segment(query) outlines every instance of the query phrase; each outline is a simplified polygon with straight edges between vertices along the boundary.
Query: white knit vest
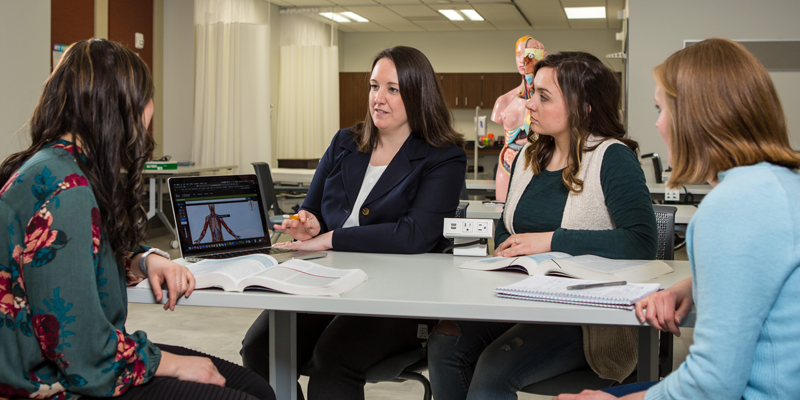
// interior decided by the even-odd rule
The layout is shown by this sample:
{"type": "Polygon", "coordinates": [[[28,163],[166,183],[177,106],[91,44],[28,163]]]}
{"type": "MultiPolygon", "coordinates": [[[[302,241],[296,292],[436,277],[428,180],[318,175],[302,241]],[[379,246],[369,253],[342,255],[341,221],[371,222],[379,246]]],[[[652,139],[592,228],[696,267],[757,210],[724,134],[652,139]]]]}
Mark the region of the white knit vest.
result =
{"type": "MultiPolygon", "coordinates": [[[[616,228],[605,203],[600,177],[605,150],[614,143],[624,144],[617,139],[606,139],[593,135],[587,138],[585,149],[597,145],[596,150],[583,152],[577,177],[583,181],[582,192],[569,192],[562,217],[561,228],[583,230],[606,230],[616,228]]],[[[590,366],[600,377],[620,382],[634,371],[637,360],[637,345],[638,335],[635,327],[583,326],[584,353],[590,366]]],[[[526,149],[531,144],[527,144],[519,153],[521,157],[517,160],[505,205],[503,222],[508,232],[515,234],[513,222],[519,200],[533,177],[532,168],[526,168],[526,149]]]]}

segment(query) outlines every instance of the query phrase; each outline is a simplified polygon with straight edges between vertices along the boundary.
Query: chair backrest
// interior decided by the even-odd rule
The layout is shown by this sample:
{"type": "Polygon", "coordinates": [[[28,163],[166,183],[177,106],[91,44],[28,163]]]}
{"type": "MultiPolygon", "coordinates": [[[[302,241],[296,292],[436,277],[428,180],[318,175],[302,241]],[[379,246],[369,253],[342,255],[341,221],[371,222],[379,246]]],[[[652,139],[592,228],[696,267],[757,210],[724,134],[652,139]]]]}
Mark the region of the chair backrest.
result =
{"type": "Polygon", "coordinates": [[[676,207],[657,205],[653,205],[653,208],[656,218],[658,230],[658,249],[656,259],[665,260],[674,260],[674,231],[676,207]]]}
{"type": "Polygon", "coordinates": [[[280,215],[284,213],[279,206],[275,189],[268,163],[262,162],[253,162],[254,169],[258,179],[261,192],[262,202],[265,212],[269,210],[271,206],[273,210],[273,215],[280,215]]]}

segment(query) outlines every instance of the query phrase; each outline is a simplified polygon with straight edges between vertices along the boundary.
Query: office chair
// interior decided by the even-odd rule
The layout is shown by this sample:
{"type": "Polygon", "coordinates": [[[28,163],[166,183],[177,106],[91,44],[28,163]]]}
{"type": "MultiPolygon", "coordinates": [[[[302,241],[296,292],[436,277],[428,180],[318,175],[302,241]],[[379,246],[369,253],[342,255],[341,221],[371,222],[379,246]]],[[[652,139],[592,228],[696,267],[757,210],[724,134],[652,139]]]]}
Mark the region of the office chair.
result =
{"type": "Polygon", "coordinates": [[[641,156],[642,159],[648,158],[652,158],[653,167],[655,176],[655,183],[663,183],[663,170],[661,161],[658,153],[649,153],[641,156]]]}
{"type": "MultiPolygon", "coordinates": [[[[365,373],[366,381],[370,383],[385,382],[402,382],[408,380],[414,380],[420,382],[424,388],[423,400],[430,400],[432,395],[429,380],[421,373],[427,370],[427,355],[425,347],[421,347],[415,350],[394,356],[382,361],[371,367],[365,373]]],[[[458,206],[454,218],[466,218],[466,211],[469,203],[465,201],[461,201],[458,206]]],[[[460,200],[466,200],[466,181],[464,181],[460,196],[460,200]]]]}
{"type": "MultiPolygon", "coordinates": [[[[596,390],[605,389],[617,384],[616,381],[601,378],[590,368],[586,368],[567,372],[527,386],[521,389],[522,392],[556,396],[561,393],[578,393],[585,389],[596,390]]],[[[654,205],[653,207],[656,218],[658,230],[658,243],[656,259],[665,260],[674,260],[674,218],[677,211],[676,207],[654,205]]],[[[659,376],[664,377],[672,371],[673,355],[673,337],[671,333],[661,332],[659,342],[659,376]]],[[[637,379],[635,372],[621,383],[623,384],[632,383],[637,379]]]]}
{"type": "Polygon", "coordinates": [[[282,233],[273,229],[273,224],[281,224],[285,218],[281,216],[285,213],[280,209],[269,166],[266,162],[253,162],[252,164],[258,179],[261,190],[262,205],[266,213],[272,206],[273,215],[268,217],[268,229],[272,231],[271,242],[273,245],[282,233]]]}

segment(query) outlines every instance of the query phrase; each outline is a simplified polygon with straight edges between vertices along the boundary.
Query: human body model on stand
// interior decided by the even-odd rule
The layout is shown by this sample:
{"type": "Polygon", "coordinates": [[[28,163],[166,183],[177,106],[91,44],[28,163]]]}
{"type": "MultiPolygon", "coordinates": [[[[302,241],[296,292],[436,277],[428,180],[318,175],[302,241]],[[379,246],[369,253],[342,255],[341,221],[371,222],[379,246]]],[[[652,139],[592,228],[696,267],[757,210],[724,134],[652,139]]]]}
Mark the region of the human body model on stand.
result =
{"type": "Polygon", "coordinates": [[[519,73],[523,76],[522,83],[516,88],[499,97],[496,101],[491,116],[492,121],[502,125],[505,133],[505,139],[504,146],[500,153],[496,177],[496,200],[505,201],[508,189],[510,169],[515,157],[526,142],[529,131],[529,126],[525,120],[526,113],[525,104],[531,93],[533,67],[537,61],[547,56],[544,45],[530,36],[524,36],[516,42],[516,62],[519,73]]]}

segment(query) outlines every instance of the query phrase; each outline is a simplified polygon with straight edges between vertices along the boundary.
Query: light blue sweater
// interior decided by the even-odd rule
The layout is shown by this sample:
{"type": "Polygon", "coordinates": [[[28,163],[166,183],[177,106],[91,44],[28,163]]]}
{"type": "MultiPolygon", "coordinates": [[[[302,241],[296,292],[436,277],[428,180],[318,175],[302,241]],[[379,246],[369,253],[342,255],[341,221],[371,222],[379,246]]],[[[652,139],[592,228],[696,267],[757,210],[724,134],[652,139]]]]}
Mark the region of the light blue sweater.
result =
{"type": "Polygon", "coordinates": [[[694,343],[686,360],[677,370],[647,392],[645,399],[787,399],[800,397],[800,266],[800,175],[788,169],[765,163],[735,168],[719,174],[719,183],[703,201],[688,227],[687,238],[689,258],[692,264],[694,301],[697,309],[694,343]]]}

